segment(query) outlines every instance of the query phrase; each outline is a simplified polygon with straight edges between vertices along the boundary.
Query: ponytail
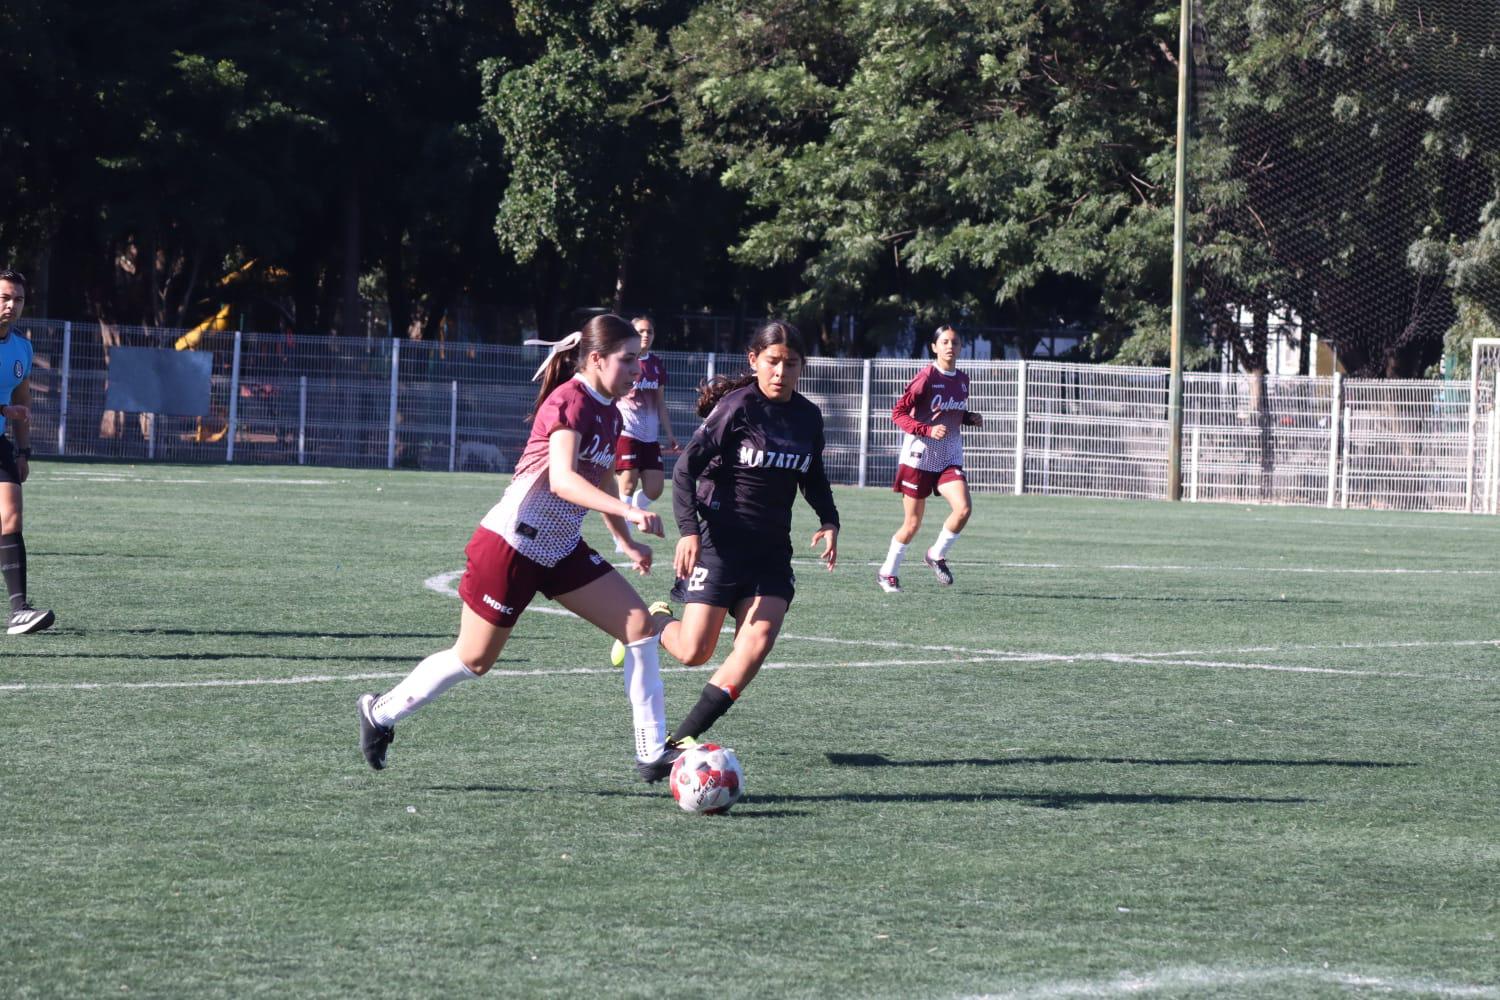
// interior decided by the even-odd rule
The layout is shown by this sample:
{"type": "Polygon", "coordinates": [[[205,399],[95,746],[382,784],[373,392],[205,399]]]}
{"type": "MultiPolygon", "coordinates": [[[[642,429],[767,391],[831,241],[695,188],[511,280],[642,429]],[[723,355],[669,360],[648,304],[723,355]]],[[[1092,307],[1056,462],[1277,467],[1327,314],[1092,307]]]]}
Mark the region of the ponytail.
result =
{"type": "Polygon", "coordinates": [[[697,413],[700,418],[706,418],[712,411],[722,397],[728,393],[744,387],[756,381],[756,374],[753,369],[735,376],[719,375],[710,380],[706,379],[700,383],[697,405],[697,413]]]}
{"type": "Polygon", "coordinates": [[[541,384],[531,410],[524,419],[527,424],[534,420],[542,405],[555,389],[581,369],[583,361],[592,353],[607,355],[615,353],[625,343],[633,339],[638,343],[640,336],[630,324],[614,314],[601,314],[590,319],[582,328],[555,342],[538,339],[526,339],[523,344],[549,347],[549,353],[533,375],[533,382],[540,378],[541,384]]]}

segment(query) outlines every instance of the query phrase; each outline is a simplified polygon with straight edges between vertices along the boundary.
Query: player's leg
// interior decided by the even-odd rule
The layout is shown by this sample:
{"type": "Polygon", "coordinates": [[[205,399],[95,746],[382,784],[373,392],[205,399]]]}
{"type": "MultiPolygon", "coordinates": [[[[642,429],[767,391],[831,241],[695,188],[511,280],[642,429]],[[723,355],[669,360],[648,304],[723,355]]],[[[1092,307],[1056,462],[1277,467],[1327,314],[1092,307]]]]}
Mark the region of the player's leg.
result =
{"type": "Polygon", "coordinates": [[[688,603],[684,607],[681,619],[673,618],[665,622],[659,633],[661,645],[675,658],[687,666],[696,666],[706,662],[714,652],[729,609],[705,603],[688,603]]]}
{"type": "MultiPolygon", "coordinates": [[[[617,495],[625,504],[633,504],[639,480],[639,471],[631,464],[634,460],[634,454],[627,455],[621,451],[621,447],[633,447],[633,443],[627,446],[626,442],[631,440],[623,437],[617,439],[617,452],[616,479],[617,495]]],[[[623,527],[627,538],[632,537],[631,525],[627,521],[623,527]]],[[[617,542],[615,546],[616,552],[625,552],[624,548],[617,542]]]]}
{"type": "Polygon", "coordinates": [[[558,603],[623,643],[623,667],[625,690],[632,709],[635,752],[638,770],[648,782],[665,776],[677,752],[667,753],[664,690],[660,675],[658,641],[651,619],[643,602],[629,582],[618,571],[611,571],[576,589],[554,596],[558,603]]]}
{"type": "Polygon", "coordinates": [[[0,438],[0,579],[4,582],[9,601],[7,632],[12,635],[28,634],[46,629],[54,623],[54,614],[49,610],[32,608],[28,602],[27,585],[27,559],[22,527],[22,493],[19,474],[8,439],[0,438]]]}
{"type": "Polygon", "coordinates": [[[465,603],[462,608],[459,635],[452,647],[427,656],[398,684],[382,695],[365,694],[358,701],[361,736],[361,751],[372,768],[379,770],[385,768],[388,749],[393,738],[395,723],[429,703],[460,682],[484,675],[496,661],[512,629],[487,620],[465,603]]]}
{"type": "MultiPolygon", "coordinates": [[[[907,547],[920,529],[925,511],[926,498],[902,489],[903,523],[891,539],[885,559],[877,572],[877,583],[887,593],[900,593],[899,570],[907,547]]],[[[898,481],[902,474],[902,469],[898,469],[898,481]]]]}
{"type": "Polygon", "coordinates": [[[789,605],[788,597],[761,594],[742,600],[734,609],[737,622],[733,648],[723,664],[714,672],[695,705],[673,732],[671,741],[695,740],[728,711],[756,675],[772,650],[789,605]]]}
{"type": "Polygon", "coordinates": [[[643,509],[662,495],[664,484],[664,470],[660,467],[640,470],[640,494],[634,496],[635,505],[643,509]]]}
{"type": "Polygon", "coordinates": [[[948,503],[951,509],[934,545],[924,553],[924,561],[933,570],[939,581],[945,585],[952,585],[954,577],[946,562],[946,556],[966,524],[972,512],[972,505],[967,483],[960,470],[955,469],[945,470],[937,488],[938,492],[948,503]]]}

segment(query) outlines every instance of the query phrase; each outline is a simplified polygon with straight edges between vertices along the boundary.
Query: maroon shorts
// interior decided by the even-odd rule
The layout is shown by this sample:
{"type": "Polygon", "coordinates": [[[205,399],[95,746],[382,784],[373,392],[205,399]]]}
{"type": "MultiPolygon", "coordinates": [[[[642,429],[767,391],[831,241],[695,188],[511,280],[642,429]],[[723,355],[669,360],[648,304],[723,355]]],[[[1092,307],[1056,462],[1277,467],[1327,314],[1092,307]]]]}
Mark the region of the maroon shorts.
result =
{"type": "Polygon", "coordinates": [[[543,566],[518,552],[499,534],[481,526],[474,533],[465,550],[467,564],[458,589],[462,601],[483,619],[499,627],[511,628],[538,591],[549,598],[576,590],[613,571],[609,563],[580,539],[575,547],[553,567],[543,566]]]}
{"type": "Polygon", "coordinates": [[[663,470],[660,445],[656,442],[643,442],[622,434],[616,439],[614,471],[633,470],[663,470]]]}
{"type": "Polygon", "coordinates": [[[940,472],[925,471],[898,464],[896,476],[893,486],[893,491],[913,498],[924,499],[936,492],[939,486],[952,481],[967,481],[962,466],[948,466],[940,472]]]}

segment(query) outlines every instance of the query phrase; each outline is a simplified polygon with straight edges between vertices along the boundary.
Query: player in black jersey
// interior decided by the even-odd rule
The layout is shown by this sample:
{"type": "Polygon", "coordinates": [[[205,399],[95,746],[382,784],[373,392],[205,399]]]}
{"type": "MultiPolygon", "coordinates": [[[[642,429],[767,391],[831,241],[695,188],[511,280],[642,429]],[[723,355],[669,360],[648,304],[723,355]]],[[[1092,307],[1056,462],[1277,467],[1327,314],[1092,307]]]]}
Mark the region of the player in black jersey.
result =
{"type": "Polygon", "coordinates": [[[674,511],[681,536],[673,560],[678,580],[671,596],[685,605],[681,621],[659,614],[661,646],[686,665],[699,665],[711,658],[727,614],[737,622],[733,649],[669,739],[669,747],[696,739],[726,712],[753,679],[772,649],[795,591],[790,533],[794,500],[799,489],[820,518],[820,527],[811,537],[828,571],[836,566],[839,517],[823,465],[824,427],[819,407],[795,391],[807,354],[800,332],[787,323],[772,321],[759,328],[747,348],[751,371],[735,377],[722,376],[703,386],[697,412],[706,418],[679,458],[673,473],[674,511]]]}

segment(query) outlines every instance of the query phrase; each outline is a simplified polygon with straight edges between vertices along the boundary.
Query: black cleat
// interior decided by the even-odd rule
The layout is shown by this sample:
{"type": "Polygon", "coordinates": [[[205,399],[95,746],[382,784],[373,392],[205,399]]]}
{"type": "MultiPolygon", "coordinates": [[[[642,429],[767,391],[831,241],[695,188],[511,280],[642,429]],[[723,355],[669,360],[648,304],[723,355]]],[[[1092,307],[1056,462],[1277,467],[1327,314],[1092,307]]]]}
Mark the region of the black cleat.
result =
{"type": "Polygon", "coordinates": [[[940,558],[936,559],[924,552],[924,561],[928,567],[932,569],[938,580],[943,586],[951,586],[954,582],[954,577],[945,560],[940,558]]]}
{"type": "Polygon", "coordinates": [[[42,631],[52,626],[55,621],[55,616],[51,610],[33,608],[28,604],[11,613],[8,621],[7,634],[12,635],[27,634],[42,631]]]}
{"type": "Polygon", "coordinates": [[[376,699],[375,694],[367,693],[358,698],[358,708],[360,724],[360,750],[368,763],[375,771],[386,768],[387,751],[394,737],[394,726],[382,726],[375,722],[370,714],[376,699]]]}
{"type": "Polygon", "coordinates": [[[682,755],[683,747],[668,741],[661,755],[651,762],[636,762],[636,768],[642,780],[649,784],[653,784],[669,777],[673,763],[682,755]]]}

